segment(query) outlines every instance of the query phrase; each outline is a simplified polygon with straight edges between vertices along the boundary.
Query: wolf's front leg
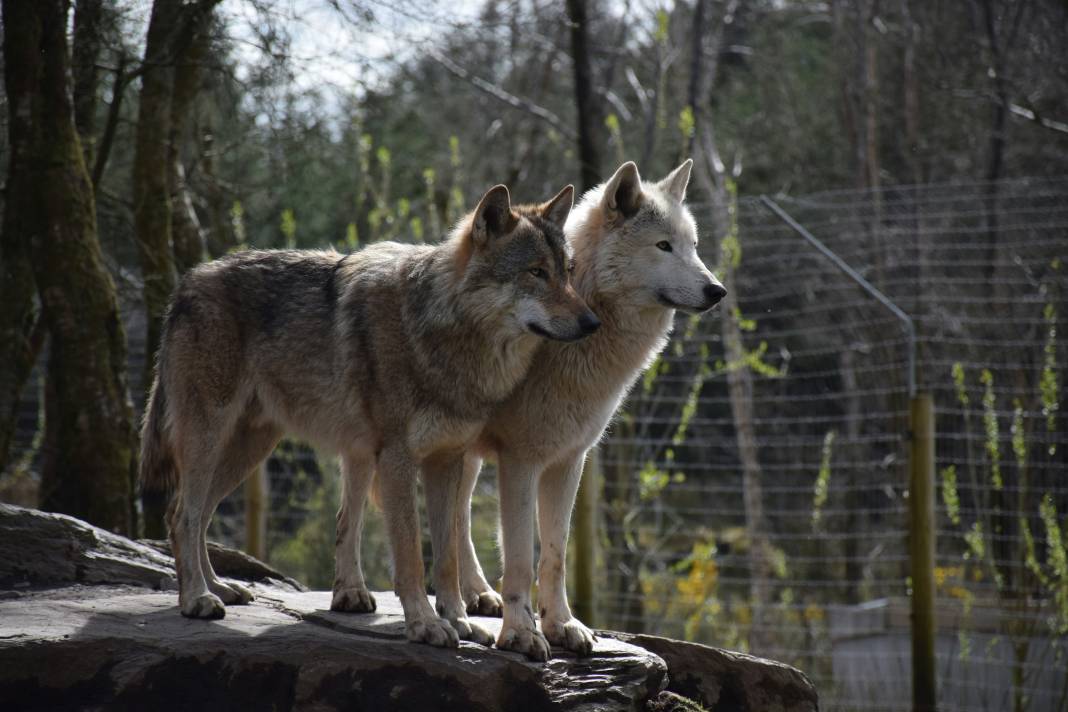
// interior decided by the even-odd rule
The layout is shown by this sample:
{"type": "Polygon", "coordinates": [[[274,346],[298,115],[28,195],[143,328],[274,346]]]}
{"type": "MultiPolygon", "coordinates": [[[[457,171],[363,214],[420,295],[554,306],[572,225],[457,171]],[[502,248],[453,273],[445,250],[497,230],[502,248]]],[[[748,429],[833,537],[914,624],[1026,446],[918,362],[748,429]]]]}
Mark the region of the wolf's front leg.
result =
{"type": "Polygon", "coordinates": [[[502,586],[504,605],[502,630],[497,643],[498,648],[520,652],[535,660],[546,661],[550,655],[548,641],[537,628],[529,594],[533,583],[534,517],[534,491],[537,472],[535,465],[516,460],[509,453],[501,451],[499,459],[499,481],[502,541],[504,557],[504,573],[502,586]]]}
{"type": "Polygon", "coordinates": [[[460,638],[488,646],[493,644],[493,636],[487,631],[469,620],[467,616],[467,609],[460,591],[457,536],[458,530],[458,507],[460,497],[463,462],[461,457],[454,457],[445,462],[424,465],[424,480],[434,559],[433,576],[438,612],[452,624],[460,638]]]}
{"type": "Polygon", "coordinates": [[[465,453],[463,465],[463,478],[458,505],[458,540],[461,595],[469,614],[500,617],[503,611],[503,600],[487,581],[478,560],[471,534],[471,507],[474,490],[482,463],[481,457],[470,453],[465,453]]]}
{"type": "Polygon", "coordinates": [[[362,520],[367,493],[373,478],[375,464],[373,454],[353,453],[342,456],[341,463],[342,500],[337,516],[337,531],[335,553],[335,574],[331,610],[351,612],[375,612],[376,602],[366,585],[361,564],[362,520]]]}
{"type": "Polygon", "coordinates": [[[542,631],[550,642],[582,655],[591,654],[595,636],[585,625],[573,616],[567,600],[565,577],[565,559],[569,526],[575,499],[582,472],[586,452],[580,452],[547,468],[540,478],[538,498],[538,515],[541,550],[538,569],[538,598],[542,631]]]}
{"type": "Polygon", "coordinates": [[[417,465],[403,446],[394,446],[383,450],[378,461],[379,490],[394,562],[394,588],[403,608],[408,639],[414,642],[421,642],[440,647],[458,647],[459,639],[454,627],[436,614],[426,595],[421,547],[421,534],[416,505],[417,465]]]}

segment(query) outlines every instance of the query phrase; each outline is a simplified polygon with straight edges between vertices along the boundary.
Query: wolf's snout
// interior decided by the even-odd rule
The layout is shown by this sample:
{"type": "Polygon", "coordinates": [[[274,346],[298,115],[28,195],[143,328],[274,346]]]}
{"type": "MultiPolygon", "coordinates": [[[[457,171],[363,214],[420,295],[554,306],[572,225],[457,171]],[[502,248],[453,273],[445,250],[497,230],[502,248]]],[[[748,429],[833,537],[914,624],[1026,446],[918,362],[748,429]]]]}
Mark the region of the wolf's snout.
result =
{"type": "Polygon", "coordinates": [[[584,335],[589,335],[597,331],[601,325],[601,321],[591,312],[586,312],[579,316],[579,325],[584,335]]]}
{"type": "Polygon", "coordinates": [[[704,286],[703,292],[705,299],[705,303],[706,309],[710,309],[720,302],[727,293],[727,291],[721,284],[710,282],[704,286]]]}

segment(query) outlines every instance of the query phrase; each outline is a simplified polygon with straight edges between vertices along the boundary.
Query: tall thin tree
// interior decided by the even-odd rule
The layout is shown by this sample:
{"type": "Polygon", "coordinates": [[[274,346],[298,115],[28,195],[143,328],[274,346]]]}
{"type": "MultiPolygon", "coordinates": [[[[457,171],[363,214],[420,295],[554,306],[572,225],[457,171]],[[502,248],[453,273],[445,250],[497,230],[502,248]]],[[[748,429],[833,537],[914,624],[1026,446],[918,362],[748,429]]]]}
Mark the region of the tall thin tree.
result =
{"type": "MultiPolygon", "coordinates": [[[[175,240],[174,181],[182,178],[174,164],[179,158],[178,149],[171,147],[181,134],[196,85],[196,73],[190,66],[198,58],[190,56],[190,49],[206,26],[212,10],[219,0],[188,2],[181,0],[154,0],[146,40],[135,147],[133,185],[135,232],[142,274],[146,321],[145,364],[142,379],[142,393],[146,395],[153,376],[154,358],[159,346],[163,316],[180,268],[188,268],[203,251],[198,227],[192,227],[184,193],[180,193],[182,214],[178,217],[179,237],[175,240]]],[[[154,538],[164,537],[163,515],[165,504],[159,494],[143,493],[144,535],[154,538]]]]}
{"type": "Polygon", "coordinates": [[[589,41],[587,6],[585,0],[567,0],[566,6],[569,21],[574,78],[574,85],[578,124],[578,145],[582,191],[589,190],[599,182],[601,170],[599,149],[597,139],[600,114],[597,96],[593,85],[589,41]]]}
{"type": "Polygon", "coordinates": [[[125,339],[113,281],[105,268],[97,236],[93,194],[74,120],[67,39],[67,3],[62,0],[41,0],[32,3],[3,0],[5,67],[20,69],[4,73],[11,118],[9,131],[12,159],[5,219],[5,241],[21,240],[32,261],[33,273],[50,337],[45,441],[50,444],[42,468],[41,503],[44,508],[70,513],[119,533],[132,533],[130,480],[135,466],[135,436],[125,377],[125,339]]]}
{"type": "Polygon", "coordinates": [[[186,2],[182,0],[155,0],[152,7],[146,41],[135,148],[133,184],[135,231],[142,273],[147,325],[145,385],[151,381],[152,359],[159,345],[162,316],[177,280],[177,271],[173,243],[173,214],[170,163],[177,156],[171,152],[174,95],[176,66],[188,60],[187,54],[197,34],[202,30],[217,0],[186,2]]]}
{"type": "Polygon", "coordinates": [[[104,13],[104,4],[102,0],[77,0],[75,4],[72,45],[71,49],[72,57],[73,95],[75,120],[87,166],[92,166],[95,161],[96,121],[100,72],[98,60],[103,39],[104,13]]]}
{"type": "MultiPolygon", "coordinates": [[[[601,113],[598,108],[597,96],[593,85],[586,0],[567,0],[566,6],[569,19],[578,128],[577,140],[580,163],[580,179],[583,192],[593,188],[600,180],[601,169],[597,135],[601,113]]],[[[575,592],[574,605],[576,614],[589,624],[594,625],[597,618],[593,585],[593,572],[596,565],[596,502],[597,498],[596,469],[592,464],[597,458],[594,452],[587,461],[577,497],[574,517],[575,577],[575,592]]]]}

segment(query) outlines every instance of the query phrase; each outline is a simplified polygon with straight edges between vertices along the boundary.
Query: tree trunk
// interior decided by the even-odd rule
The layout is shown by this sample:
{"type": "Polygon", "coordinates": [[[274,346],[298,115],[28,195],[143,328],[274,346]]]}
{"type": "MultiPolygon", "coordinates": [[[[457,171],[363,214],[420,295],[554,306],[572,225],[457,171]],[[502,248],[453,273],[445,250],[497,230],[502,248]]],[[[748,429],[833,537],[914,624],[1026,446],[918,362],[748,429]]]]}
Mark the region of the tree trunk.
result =
{"type": "Polygon", "coordinates": [[[176,283],[176,272],[172,248],[172,213],[167,171],[168,141],[170,134],[170,103],[174,70],[170,63],[171,41],[181,14],[181,0],[155,0],[152,7],[147,34],[133,166],[133,187],[135,234],[142,273],[147,330],[144,373],[142,380],[142,401],[152,380],[155,355],[159,344],[163,314],[176,283]]]}
{"type": "Polygon", "coordinates": [[[721,307],[721,327],[728,366],[727,378],[730,403],[735,429],[739,458],[742,470],[744,507],[746,515],[746,531],[749,547],[751,626],[749,636],[749,651],[759,653],[766,650],[765,641],[769,639],[767,612],[771,599],[771,585],[770,544],[767,539],[767,524],[763,509],[762,472],[757,451],[752,399],[753,383],[752,373],[744,365],[745,351],[738,319],[734,270],[727,259],[719,272],[727,293],[721,307]]]}
{"type": "MultiPolygon", "coordinates": [[[[171,162],[176,155],[170,148],[175,129],[173,125],[177,67],[184,62],[194,39],[205,25],[212,9],[219,0],[188,2],[181,0],[154,0],[147,34],[133,169],[135,231],[142,271],[147,328],[144,391],[151,382],[154,356],[158,348],[162,317],[177,280],[173,227],[175,221],[172,201],[171,162]]],[[[196,84],[195,69],[190,83],[183,77],[178,115],[182,129],[196,84]]]]}
{"type": "MultiPolygon", "coordinates": [[[[905,126],[906,142],[906,162],[909,167],[909,182],[918,186],[923,180],[920,143],[920,83],[917,70],[917,37],[920,29],[912,17],[911,6],[912,0],[900,0],[904,38],[903,56],[902,60],[903,74],[905,126]]],[[[919,283],[923,284],[922,274],[919,283]]]]}
{"type": "Polygon", "coordinates": [[[206,31],[206,15],[189,25],[187,32],[193,35],[188,41],[180,37],[175,55],[175,72],[172,92],[170,136],[168,150],[168,170],[173,212],[173,242],[176,265],[179,273],[183,273],[203,260],[205,245],[205,238],[190,195],[181,158],[181,148],[187,137],[188,126],[200,80],[200,67],[207,50],[209,37],[206,31]]]}
{"type": "MultiPolygon", "coordinates": [[[[8,180],[2,233],[0,239],[0,321],[0,376],[0,472],[7,466],[18,418],[20,396],[35,362],[38,350],[33,345],[33,336],[39,316],[35,298],[35,285],[26,236],[27,214],[20,208],[33,199],[31,187],[24,181],[8,180]]],[[[31,101],[31,96],[19,91],[29,78],[24,72],[6,72],[9,115],[10,154],[8,176],[17,176],[23,173],[27,157],[18,137],[32,131],[28,111],[23,111],[31,101]]]]}
{"type": "Polygon", "coordinates": [[[208,216],[208,228],[206,236],[206,245],[209,255],[213,258],[221,257],[237,246],[238,242],[230,215],[232,203],[216,175],[215,160],[216,156],[215,139],[212,128],[208,125],[203,132],[203,155],[200,172],[204,185],[202,192],[206,197],[208,216]]]}
{"type": "Polygon", "coordinates": [[[128,59],[125,51],[120,51],[112,87],[112,100],[108,108],[108,113],[103,134],[99,143],[92,169],[91,177],[94,188],[100,185],[113,144],[121,114],[121,107],[130,78],[126,71],[128,59]]]}
{"type": "Polygon", "coordinates": [[[32,337],[39,316],[35,298],[35,288],[28,238],[32,217],[25,208],[34,200],[34,189],[27,181],[10,179],[28,172],[33,157],[30,153],[29,139],[39,130],[32,119],[40,81],[39,70],[33,71],[40,31],[33,19],[9,14],[5,3],[4,26],[8,36],[19,33],[21,42],[6,41],[5,46],[6,67],[26,67],[25,71],[5,72],[5,84],[8,104],[9,160],[2,233],[0,239],[0,328],[0,370],[0,472],[7,465],[16,424],[21,393],[36,360],[32,337]]]}
{"type": "MultiPolygon", "coordinates": [[[[718,72],[718,54],[725,30],[739,3],[733,0],[725,7],[723,16],[711,38],[710,64],[702,70],[701,62],[695,61],[690,71],[699,72],[696,82],[691,81],[694,103],[694,133],[699,141],[703,160],[695,160],[695,173],[710,201],[713,233],[722,257],[716,271],[727,291],[720,308],[721,331],[725,349],[728,391],[743,479],[743,498],[749,547],[751,626],[749,637],[749,651],[760,651],[768,638],[766,613],[771,597],[771,545],[767,538],[767,524],[763,509],[762,472],[757,451],[752,400],[753,381],[751,372],[745,365],[745,349],[739,321],[737,294],[734,277],[734,260],[741,257],[723,249],[721,241],[730,236],[736,238],[737,229],[730,215],[735,200],[730,191],[711,122],[701,109],[718,72]]],[[[693,44],[695,53],[702,45],[704,38],[695,36],[693,44]]],[[[702,28],[694,26],[694,34],[699,35],[702,28]]]]}
{"type": "MultiPolygon", "coordinates": [[[[766,614],[771,601],[771,545],[767,538],[768,527],[763,508],[762,471],[757,450],[752,400],[753,382],[752,373],[745,365],[745,349],[739,321],[737,294],[734,276],[735,262],[740,256],[720,248],[721,259],[716,271],[727,291],[720,307],[721,328],[727,365],[727,385],[741,469],[750,573],[750,602],[752,617],[749,638],[749,650],[754,653],[765,649],[769,624],[766,614]]],[[[730,193],[710,123],[706,121],[698,127],[703,160],[695,162],[696,175],[710,198],[713,232],[718,241],[737,231],[729,216],[734,199],[730,193]]]]}
{"type": "Polygon", "coordinates": [[[863,129],[865,145],[864,179],[866,186],[874,191],[875,200],[880,202],[879,193],[881,182],[881,167],[878,130],[878,99],[880,91],[878,77],[878,51],[877,39],[874,35],[872,25],[875,12],[874,3],[869,10],[865,10],[862,20],[863,24],[860,30],[863,34],[863,57],[862,72],[864,111],[864,124],[863,129]]]}
{"type": "MultiPolygon", "coordinates": [[[[644,610],[641,583],[641,553],[629,547],[627,532],[629,516],[639,506],[635,472],[636,449],[633,445],[635,434],[634,420],[630,415],[619,418],[613,427],[614,435],[613,440],[602,445],[604,455],[601,459],[604,476],[605,523],[610,544],[606,549],[607,591],[603,598],[608,604],[601,606],[603,616],[598,625],[632,633],[644,632],[644,610]]],[[[632,404],[633,413],[637,404],[632,404]]]]}
{"type": "MultiPolygon", "coordinates": [[[[146,317],[145,355],[141,398],[146,396],[153,377],[155,356],[159,346],[163,315],[177,281],[179,252],[181,266],[188,267],[194,251],[198,262],[201,251],[189,247],[188,232],[183,232],[175,247],[174,227],[176,222],[172,200],[172,162],[178,154],[170,148],[175,135],[174,104],[178,68],[184,61],[195,36],[204,27],[212,9],[219,0],[188,2],[181,0],[154,0],[147,32],[133,170],[135,232],[141,266],[146,317]]],[[[146,535],[157,536],[162,532],[163,502],[150,495],[143,498],[146,535]]],[[[190,84],[183,78],[179,98],[183,105],[178,112],[181,131],[196,85],[194,73],[190,84]]],[[[182,231],[188,226],[186,213],[176,220],[182,231]]]]}
{"type": "MultiPolygon", "coordinates": [[[[171,117],[170,104],[174,72],[169,57],[171,38],[180,15],[180,0],[154,0],[147,35],[141,88],[133,170],[133,188],[135,233],[143,282],[143,296],[146,319],[146,334],[143,371],[139,396],[144,404],[154,376],[155,357],[160,343],[162,320],[171,294],[178,281],[172,244],[172,209],[167,167],[171,117]]],[[[166,495],[160,492],[145,492],[141,495],[145,537],[165,538],[165,525],[166,495]]]]}
{"type": "MultiPolygon", "coordinates": [[[[999,279],[1000,235],[999,215],[1000,211],[1000,181],[1003,177],[1004,157],[1006,149],[1010,98],[1006,74],[1008,67],[1007,56],[1011,51],[1026,3],[1020,3],[1004,12],[1000,29],[996,9],[992,0],[983,0],[982,8],[989,62],[988,74],[992,82],[995,102],[992,108],[988,163],[985,177],[986,253],[984,260],[985,296],[991,300],[990,309],[1011,332],[1017,330],[1009,303],[1011,295],[1003,280],[999,279]]],[[[992,557],[994,562],[1011,561],[1014,554],[1012,540],[1014,534],[1015,520],[1005,492],[999,486],[991,490],[992,528],[992,557]]],[[[1014,590],[1014,567],[1003,566],[1002,570],[1009,591],[1014,590]]],[[[1021,368],[1016,374],[1022,388],[1026,389],[1025,369],[1021,368]]],[[[1006,327],[997,329],[1001,335],[1006,327]]]]}
{"type": "Polygon", "coordinates": [[[5,67],[20,67],[20,73],[7,72],[8,97],[15,120],[11,125],[12,154],[20,156],[8,184],[18,187],[18,199],[9,202],[7,219],[29,250],[45,320],[51,337],[47,387],[52,391],[46,423],[46,441],[52,445],[42,475],[42,507],[79,516],[99,526],[121,533],[132,532],[130,479],[136,465],[136,443],[125,379],[125,338],[119,314],[114,284],[105,268],[96,232],[93,195],[73,118],[66,32],[67,8],[64,0],[39,0],[33,3],[3,0],[5,67]]]}
{"type": "Polygon", "coordinates": [[[593,86],[591,65],[589,53],[589,34],[585,0],[567,0],[566,4],[568,17],[570,23],[575,95],[578,123],[578,146],[580,162],[582,191],[590,190],[599,183],[601,170],[599,153],[596,138],[599,127],[600,112],[598,111],[595,90],[593,86]]]}
{"type": "MultiPolygon", "coordinates": [[[[596,107],[589,50],[588,24],[585,0],[567,0],[566,7],[570,24],[575,96],[577,115],[581,187],[584,192],[596,186],[600,180],[600,159],[596,138],[600,114],[596,107]]],[[[591,549],[595,551],[596,541],[581,541],[581,533],[596,538],[596,513],[598,508],[593,477],[583,477],[580,483],[573,519],[573,524],[576,535],[574,543],[576,550],[581,548],[588,554],[591,549]]],[[[594,601],[575,599],[576,613],[591,619],[595,616],[594,601]]],[[[590,583],[588,579],[577,583],[576,592],[587,589],[590,583]]]]}
{"type": "Polygon", "coordinates": [[[96,112],[99,82],[99,72],[97,65],[102,39],[102,0],[77,0],[75,6],[71,63],[73,82],[74,120],[82,146],[86,166],[93,166],[96,146],[96,112]]]}
{"type": "Polygon", "coordinates": [[[844,579],[848,584],[850,594],[849,603],[861,602],[864,586],[864,569],[861,558],[860,537],[866,530],[862,515],[857,514],[864,506],[858,487],[862,479],[857,475],[858,465],[862,458],[860,443],[863,404],[857,377],[856,363],[857,345],[849,344],[844,346],[839,356],[839,368],[841,376],[841,391],[844,408],[845,434],[842,450],[842,460],[849,463],[841,469],[840,480],[843,484],[842,500],[839,506],[846,512],[843,531],[853,535],[841,538],[842,553],[845,560],[844,579]]]}
{"type": "MultiPolygon", "coordinates": [[[[704,68],[704,27],[708,0],[696,0],[695,4],[691,40],[691,64],[687,100],[687,104],[693,115],[696,124],[698,111],[703,110],[704,90],[703,84],[704,68]]],[[[687,154],[692,156],[696,137],[695,129],[687,139],[687,154]]]]}

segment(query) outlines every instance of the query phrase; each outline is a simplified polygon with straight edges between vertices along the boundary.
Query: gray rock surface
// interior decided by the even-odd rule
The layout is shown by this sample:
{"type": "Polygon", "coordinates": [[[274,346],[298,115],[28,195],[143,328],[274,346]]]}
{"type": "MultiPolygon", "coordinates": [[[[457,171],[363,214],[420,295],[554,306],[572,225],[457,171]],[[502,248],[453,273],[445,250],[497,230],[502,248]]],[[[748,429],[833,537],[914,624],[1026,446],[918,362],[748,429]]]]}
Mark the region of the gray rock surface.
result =
{"type": "MultiPolygon", "coordinates": [[[[400,604],[392,593],[375,593],[379,608],[373,615],[330,612],[330,592],[310,592],[258,561],[222,546],[209,552],[220,575],[245,581],[257,596],[252,605],[228,607],[225,619],[214,621],[184,619],[178,612],[172,560],[164,542],[134,542],[68,517],[0,504],[0,708],[24,710],[441,710],[533,712],[544,710],[649,710],[677,712],[707,709],[716,712],[779,710],[787,712],[816,710],[815,692],[801,673],[785,665],[651,636],[601,635],[591,656],[582,659],[558,649],[549,664],[532,663],[520,655],[463,642],[458,650],[445,650],[406,642],[400,604]]],[[[497,634],[501,619],[478,618],[479,624],[497,634]]]]}
{"type": "MultiPolygon", "coordinates": [[[[218,621],[189,620],[178,615],[176,594],[112,586],[78,586],[27,593],[17,599],[0,601],[0,697],[7,709],[296,710],[642,710],[659,692],[667,671],[662,660],[642,648],[606,639],[588,659],[559,655],[546,665],[528,662],[524,657],[463,642],[457,651],[407,643],[398,601],[389,593],[378,594],[379,612],[370,615],[330,613],[328,592],[283,592],[252,583],[258,599],[246,607],[228,607],[226,618],[218,621]]],[[[487,628],[501,622],[484,619],[487,628]]]]}
{"type": "MultiPolygon", "coordinates": [[[[176,590],[174,563],[167,542],[148,540],[134,541],[91,525],[73,517],[0,503],[0,587],[77,583],[96,584],[125,584],[161,589],[176,590]]],[[[240,551],[209,543],[209,554],[213,567],[220,576],[269,584],[282,589],[297,591],[306,590],[301,584],[240,551]]]]}
{"type": "Polygon", "coordinates": [[[711,712],[817,712],[818,696],[810,680],[800,671],[783,663],[702,645],[649,635],[599,631],[600,635],[639,646],[661,657],[668,666],[670,679],[666,690],[697,702],[711,712]]]}

